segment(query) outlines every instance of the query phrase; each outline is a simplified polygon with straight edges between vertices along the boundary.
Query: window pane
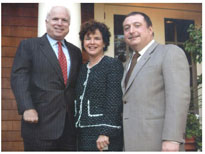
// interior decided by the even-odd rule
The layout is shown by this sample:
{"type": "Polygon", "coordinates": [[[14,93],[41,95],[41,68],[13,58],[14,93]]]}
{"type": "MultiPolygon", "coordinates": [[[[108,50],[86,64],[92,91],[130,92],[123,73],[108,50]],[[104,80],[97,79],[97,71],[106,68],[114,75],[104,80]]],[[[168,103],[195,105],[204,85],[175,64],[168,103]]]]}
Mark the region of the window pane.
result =
{"type": "Polygon", "coordinates": [[[126,59],[125,60],[126,56],[126,48],[127,48],[125,43],[124,40],[123,28],[122,24],[124,20],[125,16],[123,15],[114,15],[114,47],[115,57],[120,59],[123,63],[126,59]]]}
{"type": "Polygon", "coordinates": [[[177,42],[185,42],[189,37],[189,33],[188,35],[187,30],[190,24],[194,24],[194,22],[190,20],[176,20],[176,25],[177,31],[176,29],[177,33],[177,42]]]}
{"type": "Polygon", "coordinates": [[[165,41],[172,42],[174,42],[175,38],[174,40],[175,36],[175,26],[174,28],[175,25],[173,20],[169,19],[165,19],[165,41]]]}

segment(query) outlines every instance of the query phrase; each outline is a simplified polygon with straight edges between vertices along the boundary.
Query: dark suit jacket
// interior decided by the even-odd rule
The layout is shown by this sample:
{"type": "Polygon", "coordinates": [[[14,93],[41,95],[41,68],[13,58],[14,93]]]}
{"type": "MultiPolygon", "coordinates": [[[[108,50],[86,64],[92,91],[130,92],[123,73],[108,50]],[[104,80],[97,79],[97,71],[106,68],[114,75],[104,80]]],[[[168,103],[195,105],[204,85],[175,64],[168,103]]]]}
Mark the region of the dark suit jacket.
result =
{"type": "Polygon", "coordinates": [[[75,87],[76,81],[82,60],[80,49],[72,44],[65,41],[65,43],[69,51],[71,61],[71,65],[70,74],[66,86],[64,85],[62,72],[57,58],[45,34],[42,38],[33,38],[25,40],[21,42],[17,50],[13,65],[11,76],[11,86],[17,101],[18,108],[19,114],[23,114],[25,110],[30,109],[36,109],[38,113],[39,118],[39,122],[36,124],[31,124],[26,122],[22,119],[22,137],[32,138],[51,139],[56,139],[62,134],[65,122],[66,109],[69,115],[69,120],[73,127],[73,132],[74,130],[73,116],[74,112],[74,101],[75,93],[74,89],[75,87]]]}

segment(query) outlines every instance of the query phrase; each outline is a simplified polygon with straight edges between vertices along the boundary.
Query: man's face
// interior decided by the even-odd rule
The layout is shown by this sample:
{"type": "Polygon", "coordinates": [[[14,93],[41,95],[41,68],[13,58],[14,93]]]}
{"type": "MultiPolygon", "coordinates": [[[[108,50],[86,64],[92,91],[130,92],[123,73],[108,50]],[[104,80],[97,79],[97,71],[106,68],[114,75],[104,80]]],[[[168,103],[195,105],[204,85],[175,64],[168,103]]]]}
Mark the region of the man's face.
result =
{"type": "Polygon", "coordinates": [[[48,35],[54,39],[59,41],[63,40],[66,35],[67,35],[69,31],[70,19],[69,15],[66,9],[62,7],[56,7],[52,9],[49,16],[48,17],[46,21],[46,26],[48,35]]]}
{"type": "Polygon", "coordinates": [[[143,16],[139,14],[135,14],[137,15],[133,15],[126,18],[125,19],[123,23],[124,38],[126,43],[133,49],[138,51],[144,48],[153,38],[152,33],[153,35],[153,31],[151,26],[149,27],[147,27],[147,25],[146,21],[145,21],[143,16]]]}

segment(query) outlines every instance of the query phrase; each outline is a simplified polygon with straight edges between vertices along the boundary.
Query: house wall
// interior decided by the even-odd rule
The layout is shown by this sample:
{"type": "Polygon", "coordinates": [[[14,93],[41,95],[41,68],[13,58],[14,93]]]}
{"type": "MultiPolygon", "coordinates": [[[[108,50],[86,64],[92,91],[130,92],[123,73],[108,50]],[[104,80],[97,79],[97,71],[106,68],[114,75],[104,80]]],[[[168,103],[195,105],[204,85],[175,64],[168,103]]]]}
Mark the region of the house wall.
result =
{"type": "Polygon", "coordinates": [[[1,100],[2,104],[1,109],[2,107],[2,126],[1,124],[2,132],[2,139],[1,137],[2,145],[2,151],[23,151],[23,144],[20,132],[21,128],[20,124],[21,116],[18,115],[16,102],[10,86],[10,74],[13,61],[16,51],[17,47],[22,39],[33,37],[37,37],[37,30],[38,8],[38,4],[26,3],[28,4],[18,3],[20,4],[10,3],[2,3],[2,49],[1,47],[2,53],[2,73],[1,77],[2,93],[2,98],[1,100]]]}
{"type": "Polygon", "coordinates": [[[164,18],[183,19],[194,20],[196,25],[201,25],[202,23],[202,4],[200,3],[95,3],[94,9],[95,15],[94,13],[94,18],[99,21],[104,22],[110,27],[111,34],[112,34],[110,41],[110,45],[106,54],[113,57],[114,55],[114,26],[113,15],[116,14],[126,15],[131,12],[133,11],[137,11],[146,13],[151,18],[155,35],[155,40],[163,44],[165,43],[165,35],[164,18]]]}

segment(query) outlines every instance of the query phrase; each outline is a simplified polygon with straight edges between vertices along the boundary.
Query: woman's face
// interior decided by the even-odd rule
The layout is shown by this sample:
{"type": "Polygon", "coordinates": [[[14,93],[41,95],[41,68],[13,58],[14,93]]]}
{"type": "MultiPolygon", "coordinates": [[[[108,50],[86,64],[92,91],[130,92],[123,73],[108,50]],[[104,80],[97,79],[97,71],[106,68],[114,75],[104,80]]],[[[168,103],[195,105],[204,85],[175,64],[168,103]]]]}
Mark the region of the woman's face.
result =
{"type": "Polygon", "coordinates": [[[105,45],[104,44],[101,32],[97,29],[96,29],[94,33],[89,33],[91,32],[86,33],[84,39],[84,47],[89,56],[93,56],[95,57],[101,55],[103,55],[103,49],[105,45]]]}

